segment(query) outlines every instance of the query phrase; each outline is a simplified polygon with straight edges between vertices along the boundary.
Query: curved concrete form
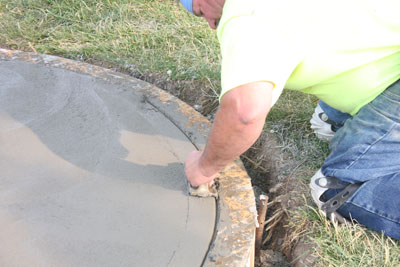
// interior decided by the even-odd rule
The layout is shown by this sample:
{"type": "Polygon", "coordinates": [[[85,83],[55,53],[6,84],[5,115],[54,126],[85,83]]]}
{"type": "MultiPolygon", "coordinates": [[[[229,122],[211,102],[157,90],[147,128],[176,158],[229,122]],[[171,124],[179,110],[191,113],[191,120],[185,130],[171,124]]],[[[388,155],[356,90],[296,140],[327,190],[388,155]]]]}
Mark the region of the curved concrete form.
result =
{"type": "Polygon", "coordinates": [[[169,94],[149,84],[126,75],[83,63],[52,56],[0,49],[0,241],[0,266],[250,266],[252,261],[255,221],[255,204],[250,182],[239,160],[226,168],[219,179],[219,199],[188,197],[183,165],[188,152],[204,147],[209,125],[207,120],[188,106],[169,94]]]}

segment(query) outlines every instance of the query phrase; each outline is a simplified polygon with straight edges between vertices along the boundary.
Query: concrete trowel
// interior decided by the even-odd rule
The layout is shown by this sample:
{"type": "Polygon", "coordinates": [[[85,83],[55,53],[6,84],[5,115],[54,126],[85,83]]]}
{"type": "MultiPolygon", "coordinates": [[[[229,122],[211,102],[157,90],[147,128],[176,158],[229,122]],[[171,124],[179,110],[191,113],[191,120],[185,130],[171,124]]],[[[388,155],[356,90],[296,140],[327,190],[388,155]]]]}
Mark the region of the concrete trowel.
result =
{"type": "Polygon", "coordinates": [[[217,185],[218,184],[213,181],[209,182],[210,183],[203,184],[197,187],[192,187],[188,181],[189,192],[189,195],[199,197],[213,197],[218,198],[217,185]]]}

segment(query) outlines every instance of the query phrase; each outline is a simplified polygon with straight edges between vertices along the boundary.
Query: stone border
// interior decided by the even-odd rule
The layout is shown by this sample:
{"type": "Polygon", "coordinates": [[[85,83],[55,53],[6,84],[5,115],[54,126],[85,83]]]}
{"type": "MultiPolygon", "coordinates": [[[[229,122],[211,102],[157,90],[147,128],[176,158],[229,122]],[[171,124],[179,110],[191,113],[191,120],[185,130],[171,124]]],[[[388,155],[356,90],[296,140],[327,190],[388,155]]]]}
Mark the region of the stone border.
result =
{"type": "MultiPolygon", "coordinates": [[[[215,230],[213,239],[206,257],[202,266],[254,266],[254,249],[256,218],[256,212],[254,196],[250,180],[241,161],[237,159],[232,163],[220,174],[217,204],[217,213],[215,230]]],[[[156,108],[181,130],[198,150],[204,148],[209,130],[211,125],[209,121],[187,104],[168,93],[150,84],[127,75],[89,64],[53,56],[5,49],[0,49],[0,60],[19,60],[59,68],[65,69],[99,78],[117,84],[123,83],[131,84],[132,88],[143,93],[145,100],[156,108]]]]}

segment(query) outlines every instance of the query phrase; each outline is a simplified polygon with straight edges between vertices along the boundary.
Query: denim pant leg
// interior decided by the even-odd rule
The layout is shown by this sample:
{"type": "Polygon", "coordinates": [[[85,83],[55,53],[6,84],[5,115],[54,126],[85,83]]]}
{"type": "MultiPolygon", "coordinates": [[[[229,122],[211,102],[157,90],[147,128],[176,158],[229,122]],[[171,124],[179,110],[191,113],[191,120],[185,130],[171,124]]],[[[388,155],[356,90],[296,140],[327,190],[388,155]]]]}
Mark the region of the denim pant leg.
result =
{"type": "Polygon", "coordinates": [[[331,143],[331,153],[325,161],[322,167],[322,173],[326,176],[331,176],[350,183],[363,183],[356,193],[346,201],[338,211],[344,217],[356,219],[359,223],[377,231],[383,231],[388,235],[400,240],[400,80],[388,88],[373,101],[361,109],[357,115],[347,120],[344,126],[338,130],[331,143]]]}
{"type": "Polygon", "coordinates": [[[319,100],[318,103],[321,108],[328,117],[328,118],[336,124],[332,125],[332,130],[335,132],[344,125],[345,121],[350,118],[351,118],[351,115],[347,113],[342,112],[330,106],[321,100],[319,100]]]}

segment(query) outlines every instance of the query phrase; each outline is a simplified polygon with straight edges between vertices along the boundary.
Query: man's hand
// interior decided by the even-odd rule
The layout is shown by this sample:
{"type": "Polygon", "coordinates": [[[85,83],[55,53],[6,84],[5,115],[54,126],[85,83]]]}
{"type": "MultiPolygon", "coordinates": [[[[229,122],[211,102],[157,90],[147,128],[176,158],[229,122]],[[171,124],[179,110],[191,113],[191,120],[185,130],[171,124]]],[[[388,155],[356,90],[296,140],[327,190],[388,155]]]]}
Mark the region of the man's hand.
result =
{"type": "Polygon", "coordinates": [[[207,143],[204,151],[195,151],[190,154],[186,162],[186,174],[188,179],[192,186],[196,186],[207,183],[215,178],[220,171],[230,162],[248,149],[256,140],[259,136],[261,132],[271,105],[273,84],[268,82],[255,82],[238,87],[226,93],[222,99],[207,141],[207,143]]]}
{"type": "Polygon", "coordinates": [[[200,164],[200,160],[201,156],[203,153],[203,151],[192,151],[189,155],[185,163],[185,172],[188,180],[191,185],[195,187],[199,186],[199,185],[207,183],[213,180],[217,175],[217,173],[211,174],[210,176],[206,176],[206,175],[200,164]]]}

